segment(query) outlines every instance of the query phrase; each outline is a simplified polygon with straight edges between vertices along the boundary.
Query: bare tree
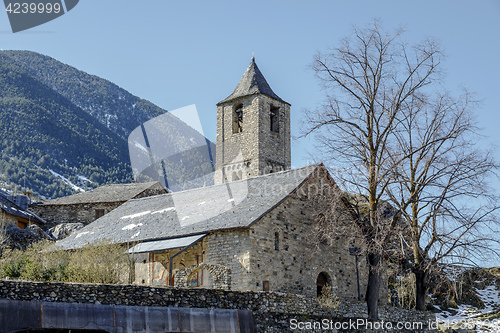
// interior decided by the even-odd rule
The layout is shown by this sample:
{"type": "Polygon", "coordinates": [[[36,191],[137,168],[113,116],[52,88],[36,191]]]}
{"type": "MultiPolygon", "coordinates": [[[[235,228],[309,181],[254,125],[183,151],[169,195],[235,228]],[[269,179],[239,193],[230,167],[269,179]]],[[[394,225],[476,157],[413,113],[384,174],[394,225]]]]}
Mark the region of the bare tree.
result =
{"type": "Polygon", "coordinates": [[[441,53],[439,48],[432,40],[410,47],[403,43],[400,38],[402,32],[398,31],[393,34],[385,34],[375,22],[367,28],[361,30],[355,29],[353,35],[343,40],[339,46],[324,54],[319,52],[315,57],[313,68],[317,77],[323,85],[327,96],[326,103],[320,108],[306,111],[306,125],[305,136],[315,134],[319,147],[336,166],[347,171],[337,176],[343,189],[358,195],[354,197],[361,205],[353,204],[357,224],[364,238],[369,269],[368,286],[366,297],[369,319],[378,319],[378,302],[381,280],[383,251],[397,225],[397,218],[383,218],[381,203],[387,196],[387,189],[392,181],[391,177],[400,161],[391,159],[391,149],[395,143],[394,133],[400,124],[401,114],[407,100],[420,91],[425,89],[438,75],[441,53]],[[364,208],[367,214],[361,214],[364,208]]]}
{"type": "Polygon", "coordinates": [[[479,138],[471,114],[473,105],[470,94],[466,92],[456,99],[445,93],[432,98],[424,94],[414,94],[404,102],[404,106],[398,120],[398,128],[393,134],[397,138],[389,157],[397,166],[390,178],[394,181],[386,188],[391,202],[402,215],[401,223],[405,223],[409,232],[408,237],[402,237],[408,243],[401,248],[403,257],[415,275],[416,283],[416,298],[415,302],[417,310],[425,310],[425,302],[428,276],[431,270],[446,257],[462,258],[472,264],[479,254],[494,254],[493,247],[488,246],[495,240],[491,232],[496,220],[495,212],[498,208],[498,198],[493,195],[488,185],[489,177],[494,175],[497,166],[488,151],[481,151],[477,143],[479,138]]]}

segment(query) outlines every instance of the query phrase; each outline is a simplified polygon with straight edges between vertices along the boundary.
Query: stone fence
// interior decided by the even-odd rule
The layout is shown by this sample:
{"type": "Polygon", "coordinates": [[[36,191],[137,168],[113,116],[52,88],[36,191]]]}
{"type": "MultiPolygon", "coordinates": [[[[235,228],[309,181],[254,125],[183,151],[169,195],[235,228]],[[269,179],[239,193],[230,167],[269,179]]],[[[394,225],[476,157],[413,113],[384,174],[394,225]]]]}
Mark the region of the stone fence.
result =
{"type": "MultiPolygon", "coordinates": [[[[0,299],[53,302],[105,304],[143,306],[230,309],[243,309],[252,311],[255,319],[258,332],[264,333],[283,332],[310,332],[314,331],[323,332],[360,332],[373,331],[360,328],[356,329],[346,323],[360,322],[366,318],[366,305],[362,303],[348,304],[344,303],[334,310],[324,307],[315,299],[308,298],[304,296],[272,292],[250,292],[192,288],[162,287],[151,287],[132,285],[116,285],[94,284],[59,283],[14,281],[0,281],[0,299]],[[309,326],[320,325],[331,328],[343,324],[345,329],[339,330],[332,329],[306,330],[301,329],[309,326]]],[[[394,332],[429,332],[427,328],[430,320],[436,320],[429,313],[406,310],[385,306],[380,308],[380,319],[384,321],[386,326],[373,332],[387,332],[387,323],[391,321],[394,332]],[[421,322],[423,329],[395,329],[397,322],[421,322]]],[[[379,324],[375,323],[374,328],[378,328],[379,324]]]]}

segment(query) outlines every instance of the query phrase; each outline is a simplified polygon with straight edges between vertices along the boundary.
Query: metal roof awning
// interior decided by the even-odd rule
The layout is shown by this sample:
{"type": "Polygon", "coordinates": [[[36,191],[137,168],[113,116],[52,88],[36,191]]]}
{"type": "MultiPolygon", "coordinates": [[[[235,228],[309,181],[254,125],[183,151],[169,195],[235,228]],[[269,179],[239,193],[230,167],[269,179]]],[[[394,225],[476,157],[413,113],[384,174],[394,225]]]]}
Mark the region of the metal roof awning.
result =
{"type": "Polygon", "coordinates": [[[193,245],[206,236],[208,235],[206,234],[197,235],[157,241],[144,242],[137,245],[129,249],[128,253],[141,253],[157,251],[173,249],[187,247],[185,246],[193,245]]]}

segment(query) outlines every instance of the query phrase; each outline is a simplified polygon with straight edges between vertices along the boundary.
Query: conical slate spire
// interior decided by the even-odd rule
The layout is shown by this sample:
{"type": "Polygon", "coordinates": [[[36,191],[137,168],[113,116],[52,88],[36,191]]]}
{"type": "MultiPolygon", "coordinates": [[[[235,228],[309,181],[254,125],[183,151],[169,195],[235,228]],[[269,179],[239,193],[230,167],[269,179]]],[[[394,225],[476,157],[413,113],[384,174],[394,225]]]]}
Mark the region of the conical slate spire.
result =
{"type": "Polygon", "coordinates": [[[221,104],[237,98],[257,94],[263,94],[268,96],[279,101],[285,102],[278,96],[274,93],[261,72],[257,66],[255,62],[255,58],[251,57],[251,62],[240,81],[235,89],[232,94],[217,104],[221,104]]]}

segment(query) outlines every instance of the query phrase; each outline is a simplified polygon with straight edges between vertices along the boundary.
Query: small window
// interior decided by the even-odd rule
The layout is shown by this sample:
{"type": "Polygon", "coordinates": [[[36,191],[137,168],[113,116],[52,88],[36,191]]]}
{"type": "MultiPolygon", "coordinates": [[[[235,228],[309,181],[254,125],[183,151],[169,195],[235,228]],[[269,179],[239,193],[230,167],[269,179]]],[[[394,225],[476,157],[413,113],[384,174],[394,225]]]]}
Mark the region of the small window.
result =
{"type": "Polygon", "coordinates": [[[233,133],[238,133],[242,132],[243,116],[243,106],[241,103],[234,108],[233,115],[233,133]]]}
{"type": "Polygon", "coordinates": [[[95,220],[96,220],[101,217],[105,215],[105,210],[103,209],[96,209],[95,212],[95,220]]]}
{"type": "Polygon", "coordinates": [[[263,291],[268,291],[270,290],[270,286],[269,281],[263,281],[263,291]]]}
{"type": "Polygon", "coordinates": [[[270,129],[272,132],[279,133],[279,108],[277,107],[271,106],[270,109],[270,129]]]}
{"type": "Polygon", "coordinates": [[[276,251],[279,251],[279,233],[277,232],[275,232],[274,246],[276,251]]]}

